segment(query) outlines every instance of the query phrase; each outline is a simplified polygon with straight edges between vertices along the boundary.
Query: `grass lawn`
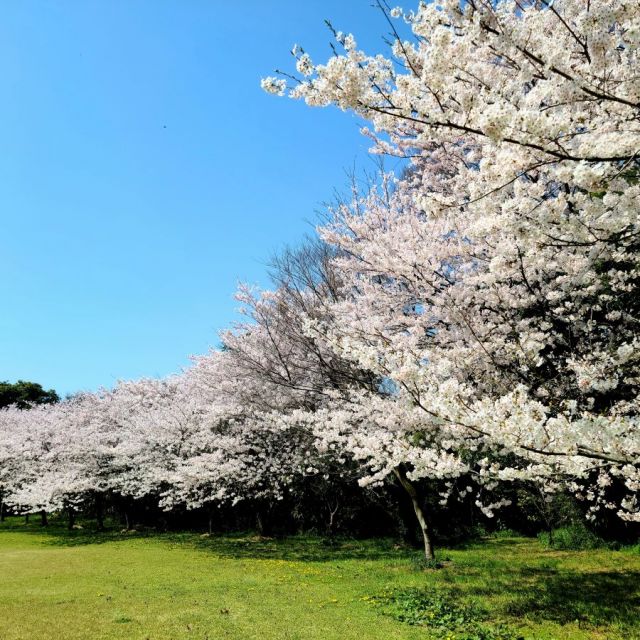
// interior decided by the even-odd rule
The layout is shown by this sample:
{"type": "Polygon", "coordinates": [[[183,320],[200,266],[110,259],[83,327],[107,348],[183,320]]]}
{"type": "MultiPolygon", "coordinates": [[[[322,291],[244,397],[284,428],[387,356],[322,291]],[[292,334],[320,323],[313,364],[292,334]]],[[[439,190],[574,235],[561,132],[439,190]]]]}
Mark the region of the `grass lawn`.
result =
{"type": "Polygon", "coordinates": [[[463,548],[439,551],[445,567],[437,570],[419,570],[415,552],[395,546],[392,541],[342,541],[330,546],[318,538],[298,537],[282,540],[257,539],[249,535],[201,537],[196,534],[144,534],[94,533],[88,530],[68,532],[54,524],[48,530],[12,518],[0,526],[0,639],[143,639],[324,640],[429,639],[466,640],[523,637],[529,639],[640,639],[640,553],[629,551],[556,552],[543,549],[537,541],[519,538],[492,539],[463,548]],[[424,589],[426,594],[442,594],[455,610],[436,604],[419,619],[433,622],[424,627],[397,620],[413,608],[424,589]],[[468,608],[481,619],[482,635],[463,635],[447,622],[468,608]],[[499,636],[500,624],[506,625],[509,636],[499,636]]]}

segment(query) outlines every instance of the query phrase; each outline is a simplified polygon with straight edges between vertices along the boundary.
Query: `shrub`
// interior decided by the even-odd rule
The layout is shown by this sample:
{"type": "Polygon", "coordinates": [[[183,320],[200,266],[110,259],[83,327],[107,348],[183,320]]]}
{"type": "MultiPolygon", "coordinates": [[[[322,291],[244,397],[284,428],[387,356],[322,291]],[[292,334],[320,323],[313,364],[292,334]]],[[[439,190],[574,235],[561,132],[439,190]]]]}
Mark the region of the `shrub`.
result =
{"type": "Polygon", "coordinates": [[[538,535],[538,539],[547,547],[558,550],[587,550],[611,546],[608,543],[591,531],[582,523],[576,523],[569,526],[556,529],[551,532],[543,532],[538,535]]]}
{"type": "Polygon", "coordinates": [[[508,538],[515,537],[519,536],[519,533],[509,528],[501,529],[496,531],[492,534],[494,538],[500,539],[503,538],[508,538]]]}

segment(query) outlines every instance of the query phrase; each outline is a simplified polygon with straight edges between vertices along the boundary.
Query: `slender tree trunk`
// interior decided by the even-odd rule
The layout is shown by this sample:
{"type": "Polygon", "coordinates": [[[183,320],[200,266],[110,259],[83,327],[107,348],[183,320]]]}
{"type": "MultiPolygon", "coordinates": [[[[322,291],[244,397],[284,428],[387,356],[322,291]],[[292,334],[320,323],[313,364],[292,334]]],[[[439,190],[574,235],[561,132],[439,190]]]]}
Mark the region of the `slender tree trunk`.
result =
{"type": "Polygon", "coordinates": [[[208,532],[210,536],[212,534],[213,524],[213,507],[209,504],[208,511],[208,532]]]}
{"type": "Polygon", "coordinates": [[[264,531],[265,527],[262,515],[260,510],[258,509],[256,512],[256,527],[258,532],[260,536],[264,535],[264,531]]]}
{"type": "Polygon", "coordinates": [[[327,506],[329,514],[329,519],[327,525],[327,532],[329,537],[333,539],[335,525],[336,515],[338,511],[339,507],[339,502],[336,500],[334,508],[328,500],[327,506]]]}
{"type": "Polygon", "coordinates": [[[4,522],[5,520],[4,504],[4,500],[2,496],[0,496],[0,522],[4,522]]]}
{"type": "Polygon", "coordinates": [[[104,531],[104,502],[102,493],[95,493],[95,511],[96,515],[97,527],[99,531],[104,531]]]}
{"type": "Polygon", "coordinates": [[[25,523],[28,524],[30,519],[30,515],[31,514],[27,513],[25,515],[25,523]]]}
{"type": "Polygon", "coordinates": [[[416,517],[412,505],[405,490],[400,486],[397,494],[399,515],[402,522],[402,536],[404,543],[414,548],[421,548],[423,544],[422,540],[417,536],[416,517]]]}
{"type": "Polygon", "coordinates": [[[48,526],[48,521],[47,514],[46,510],[42,509],[40,513],[41,517],[41,526],[48,526]]]}
{"type": "Polygon", "coordinates": [[[430,535],[428,523],[422,501],[414,484],[407,478],[405,470],[401,465],[394,469],[394,474],[411,499],[414,511],[422,532],[425,556],[427,560],[434,560],[435,556],[433,546],[430,535]]]}
{"type": "Polygon", "coordinates": [[[68,530],[72,530],[75,524],[75,512],[72,506],[68,507],[68,530]]]}
{"type": "Polygon", "coordinates": [[[258,507],[256,511],[256,525],[259,535],[267,537],[271,535],[271,529],[270,508],[262,508],[258,507]]]}

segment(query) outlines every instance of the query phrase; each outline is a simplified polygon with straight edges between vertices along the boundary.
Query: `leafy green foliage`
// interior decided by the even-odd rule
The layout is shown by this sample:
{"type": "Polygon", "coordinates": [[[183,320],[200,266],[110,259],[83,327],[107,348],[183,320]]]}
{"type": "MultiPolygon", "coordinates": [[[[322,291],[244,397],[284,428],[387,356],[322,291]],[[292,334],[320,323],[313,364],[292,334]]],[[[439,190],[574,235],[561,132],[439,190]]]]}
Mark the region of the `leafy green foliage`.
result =
{"type": "Polygon", "coordinates": [[[458,603],[451,594],[443,591],[417,588],[395,588],[387,591],[369,600],[386,615],[390,616],[401,622],[411,625],[426,626],[437,631],[441,640],[519,640],[522,636],[517,636],[504,625],[489,625],[482,623],[487,617],[487,612],[476,604],[466,605],[458,603]]]}
{"type": "Polygon", "coordinates": [[[23,380],[19,380],[15,383],[11,383],[7,381],[0,382],[0,408],[6,407],[14,404],[21,409],[28,409],[31,405],[55,403],[60,399],[57,393],[53,389],[45,390],[40,384],[23,380]]]}
{"type": "Polygon", "coordinates": [[[422,553],[412,557],[411,562],[412,562],[412,566],[415,571],[422,571],[439,569],[443,566],[441,562],[437,559],[427,559],[422,553]]]}
{"type": "Polygon", "coordinates": [[[371,601],[380,607],[383,612],[402,622],[413,625],[426,625],[436,627],[449,628],[470,623],[485,613],[472,606],[464,606],[456,604],[452,597],[440,591],[415,588],[401,588],[388,590],[377,596],[372,597],[371,601]]]}
{"type": "Polygon", "coordinates": [[[562,528],[556,529],[551,532],[543,532],[538,535],[538,539],[547,547],[558,550],[588,550],[600,548],[611,547],[611,545],[591,531],[583,524],[578,522],[562,528]]]}
{"type": "Polygon", "coordinates": [[[502,539],[506,539],[510,538],[519,537],[519,533],[512,529],[506,528],[504,529],[499,529],[491,534],[493,538],[502,539]]]}

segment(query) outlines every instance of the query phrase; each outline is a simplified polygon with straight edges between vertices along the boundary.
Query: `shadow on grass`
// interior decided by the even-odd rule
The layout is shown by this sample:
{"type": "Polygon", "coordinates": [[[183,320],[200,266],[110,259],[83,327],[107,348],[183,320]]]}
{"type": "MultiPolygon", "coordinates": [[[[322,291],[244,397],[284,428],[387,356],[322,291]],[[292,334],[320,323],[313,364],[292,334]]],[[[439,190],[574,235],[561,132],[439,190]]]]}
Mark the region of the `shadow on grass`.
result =
{"type": "MultiPolygon", "coordinates": [[[[621,552],[621,563],[636,565],[632,568],[621,566],[621,570],[597,569],[597,559],[592,559],[589,566],[582,569],[564,566],[561,558],[540,553],[530,553],[531,541],[524,541],[520,546],[516,540],[510,545],[500,541],[496,545],[492,541],[486,543],[496,550],[496,558],[479,557],[476,562],[469,560],[460,575],[446,580],[446,584],[453,594],[466,599],[482,598],[489,600],[492,609],[504,616],[519,619],[525,618],[538,623],[546,621],[561,624],[576,623],[583,628],[616,626],[625,632],[625,638],[640,639],[640,560],[633,562],[633,557],[621,552]],[[501,558],[502,551],[509,553],[501,558]]],[[[572,552],[566,552],[563,558],[572,558],[572,552]]]]}
{"type": "Polygon", "coordinates": [[[362,540],[342,538],[329,539],[316,536],[299,535],[282,538],[261,537],[252,532],[205,535],[192,532],[162,532],[152,528],[144,528],[128,531],[116,526],[111,526],[102,531],[97,530],[94,523],[80,523],[83,528],[70,530],[57,520],[52,520],[46,528],[34,523],[25,524],[23,520],[12,519],[0,525],[0,536],[5,532],[21,533],[38,535],[45,544],[64,547],[105,544],[126,541],[152,539],[161,543],[208,552],[225,559],[270,559],[313,562],[336,562],[342,560],[396,560],[405,561],[415,554],[414,550],[398,544],[389,539],[370,539],[362,540]]]}
{"type": "Polygon", "coordinates": [[[595,626],[618,625],[634,633],[628,637],[640,638],[640,571],[607,571],[586,573],[567,569],[556,570],[542,569],[536,571],[528,568],[519,570],[520,579],[514,575],[515,583],[519,587],[514,592],[514,597],[505,605],[505,614],[516,617],[525,616],[536,621],[552,621],[562,624],[573,622],[584,623],[595,626]]]}

